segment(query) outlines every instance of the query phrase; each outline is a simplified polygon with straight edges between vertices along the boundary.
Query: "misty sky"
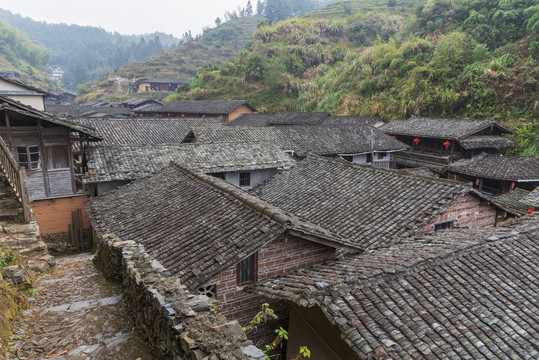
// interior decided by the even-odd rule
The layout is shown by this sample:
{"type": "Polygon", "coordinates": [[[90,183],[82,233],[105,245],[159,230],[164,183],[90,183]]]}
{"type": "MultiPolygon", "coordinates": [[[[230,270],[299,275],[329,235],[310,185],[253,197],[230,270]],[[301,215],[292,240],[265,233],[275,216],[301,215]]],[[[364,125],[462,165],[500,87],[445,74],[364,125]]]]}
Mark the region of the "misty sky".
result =
{"type": "MultiPolygon", "coordinates": [[[[247,0],[123,0],[0,0],[0,8],[29,17],[35,20],[53,23],[61,23],[97,26],[109,31],[116,31],[123,34],[143,34],[158,31],[174,35],[179,37],[190,29],[193,34],[201,33],[203,27],[214,27],[216,17],[223,19],[224,12],[235,10],[238,6],[245,7],[247,0]]],[[[254,12],[256,10],[256,0],[251,0],[254,12]]]]}

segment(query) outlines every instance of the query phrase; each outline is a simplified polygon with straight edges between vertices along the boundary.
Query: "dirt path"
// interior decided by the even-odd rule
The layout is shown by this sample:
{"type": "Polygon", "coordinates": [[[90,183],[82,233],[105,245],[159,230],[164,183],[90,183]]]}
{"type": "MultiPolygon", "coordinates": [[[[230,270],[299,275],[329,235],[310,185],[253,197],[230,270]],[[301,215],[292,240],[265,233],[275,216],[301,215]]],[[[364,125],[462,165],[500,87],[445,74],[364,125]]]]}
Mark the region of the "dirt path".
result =
{"type": "Polygon", "coordinates": [[[58,263],[55,269],[39,278],[36,289],[37,293],[29,298],[30,308],[15,327],[12,351],[7,359],[107,359],[145,360],[154,358],[140,335],[133,328],[133,321],[122,298],[121,285],[107,282],[91,261],[92,254],[77,254],[57,258],[58,263]]]}

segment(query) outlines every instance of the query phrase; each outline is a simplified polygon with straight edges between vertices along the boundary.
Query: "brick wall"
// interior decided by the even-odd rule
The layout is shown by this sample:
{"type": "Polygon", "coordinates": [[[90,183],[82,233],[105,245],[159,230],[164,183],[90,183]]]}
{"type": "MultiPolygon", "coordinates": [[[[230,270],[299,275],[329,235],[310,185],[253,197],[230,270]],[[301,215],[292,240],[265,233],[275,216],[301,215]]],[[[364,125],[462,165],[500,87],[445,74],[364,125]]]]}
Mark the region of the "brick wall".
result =
{"type": "Polygon", "coordinates": [[[233,120],[243,114],[250,114],[254,112],[248,107],[244,105],[242,105],[236,109],[225,116],[225,122],[227,122],[233,120]]]}
{"type": "Polygon", "coordinates": [[[490,227],[495,226],[497,210],[487,202],[480,199],[470,194],[467,194],[459,199],[444,212],[419,231],[421,233],[430,232],[434,231],[434,224],[455,220],[456,220],[455,226],[464,227],[475,227],[473,228],[490,227]]]}
{"type": "Polygon", "coordinates": [[[90,222],[88,216],[84,210],[83,203],[88,200],[88,196],[76,196],[72,197],[32,201],[31,206],[34,217],[40,228],[40,235],[44,236],[56,234],[64,234],[69,235],[69,224],[72,223],[72,211],[76,209],[82,209],[83,229],[90,229],[90,222]]]}
{"type": "MultiPolygon", "coordinates": [[[[256,332],[250,333],[249,337],[255,340],[261,340],[266,344],[275,337],[274,330],[280,326],[286,327],[288,316],[289,304],[281,300],[274,300],[251,294],[243,291],[243,286],[237,286],[237,269],[235,265],[234,267],[223,272],[207,283],[216,285],[216,297],[224,315],[228,318],[236,319],[244,326],[249,323],[260,310],[262,304],[267,302],[279,317],[279,321],[271,323],[264,327],[259,327],[256,332]]],[[[318,244],[288,235],[287,239],[277,239],[264,246],[258,253],[258,280],[279,275],[287,271],[303,268],[335,259],[336,253],[335,249],[324,245],[318,244]]]]}

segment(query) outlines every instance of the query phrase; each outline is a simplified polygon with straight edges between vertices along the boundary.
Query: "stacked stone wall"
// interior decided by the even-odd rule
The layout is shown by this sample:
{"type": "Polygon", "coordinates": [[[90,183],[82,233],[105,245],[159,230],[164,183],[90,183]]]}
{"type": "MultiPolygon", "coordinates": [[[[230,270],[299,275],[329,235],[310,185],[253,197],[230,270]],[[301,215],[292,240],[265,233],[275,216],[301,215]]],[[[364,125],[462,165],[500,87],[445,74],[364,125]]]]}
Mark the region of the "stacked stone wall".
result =
{"type": "Polygon", "coordinates": [[[170,273],[133,241],[122,241],[112,236],[106,236],[98,241],[96,255],[94,261],[109,280],[122,282],[126,301],[132,312],[136,323],[159,358],[179,360],[184,359],[196,360],[241,359],[264,359],[263,354],[246,339],[241,327],[237,321],[228,321],[224,315],[212,311],[211,300],[205,296],[196,296],[189,293],[176,276],[170,273]]]}

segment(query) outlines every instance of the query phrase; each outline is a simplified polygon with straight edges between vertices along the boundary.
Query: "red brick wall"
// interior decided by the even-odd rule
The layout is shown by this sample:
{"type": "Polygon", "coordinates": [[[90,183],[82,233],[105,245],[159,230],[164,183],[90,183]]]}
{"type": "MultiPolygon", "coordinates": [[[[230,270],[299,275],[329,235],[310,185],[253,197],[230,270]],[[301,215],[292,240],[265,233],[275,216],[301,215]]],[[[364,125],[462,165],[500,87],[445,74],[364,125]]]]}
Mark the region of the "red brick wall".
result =
{"type": "Polygon", "coordinates": [[[421,233],[430,232],[434,231],[434,224],[453,220],[457,220],[455,224],[460,227],[471,227],[478,228],[495,226],[497,210],[489,204],[470,194],[467,194],[459,199],[444,212],[419,231],[421,233]]]}
{"type": "MultiPolygon", "coordinates": [[[[231,319],[237,319],[243,326],[247,325],[260,310],[262,304],[267,302],[279,317],[280,321],[258,329],[256,332],[249,334],[249,337],[257,340],[261,339],[267,343],[275,337],[274,330],[284,323],[286,328],[288,316],[289,304],[281,300],[273,300],[244,292],[242,286],[237,286],[237,267],[236,266],[223,272],[207,283],[216,285],[217,300],[224,314],[231,319]]],[[[289,236],[288,238],[275,240],[265,246],[258,253],[258,280],[279,275],[287,271],[303,268],[335,259],[336,253],[334,248],[289,236]]]]}
{"type": "Polygon", "coordinates": [[[88,200],[88,196],[74,196],[76,197],[71,197],[32,201],[31,206],[34,217],[40,228],[40,235],[65,234],[69,234],[69,224],[72,223],[72,211],[76,209],[82,209],[83,229],[90,229],[90,221],[83,207],[83,203],[88,200]]]}

